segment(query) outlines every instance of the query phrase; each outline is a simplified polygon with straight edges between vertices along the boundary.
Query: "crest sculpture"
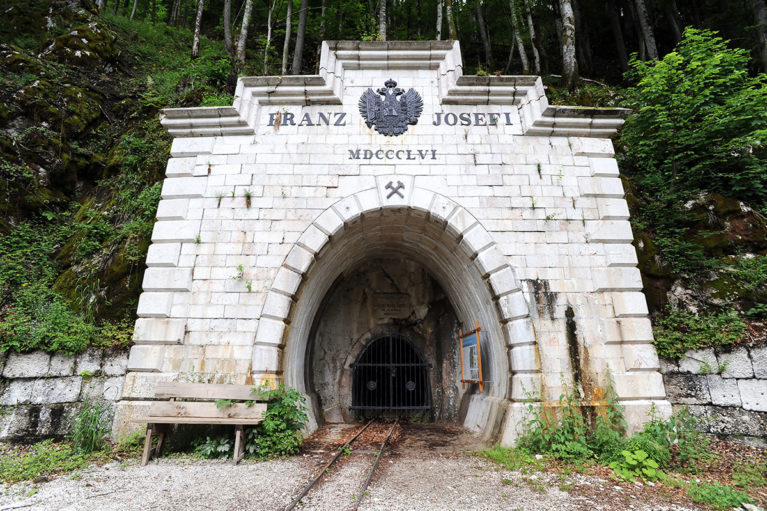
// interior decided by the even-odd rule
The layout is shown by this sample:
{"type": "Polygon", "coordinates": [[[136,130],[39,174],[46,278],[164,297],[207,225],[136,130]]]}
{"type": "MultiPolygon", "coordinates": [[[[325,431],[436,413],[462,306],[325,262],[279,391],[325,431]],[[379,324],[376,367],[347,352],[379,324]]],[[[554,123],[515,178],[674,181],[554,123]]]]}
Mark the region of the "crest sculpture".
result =
{"type": "Polygon", "coordinates": [[[412,87],[406,93],[403,89],[396,87],[398,83],[391,78],[384,83],[385,87],[379,88],[376,92],[369,88],[363,93],[359,101],[360,114],[365,118],[368,128],[374,127],[376,131],[386,136],[395,136],[404,133],[409,125],[416,124],[423,109],[423,101],[421,97],[412,87]],[[379,99],[378,94],[384,97],[379,99]]]}

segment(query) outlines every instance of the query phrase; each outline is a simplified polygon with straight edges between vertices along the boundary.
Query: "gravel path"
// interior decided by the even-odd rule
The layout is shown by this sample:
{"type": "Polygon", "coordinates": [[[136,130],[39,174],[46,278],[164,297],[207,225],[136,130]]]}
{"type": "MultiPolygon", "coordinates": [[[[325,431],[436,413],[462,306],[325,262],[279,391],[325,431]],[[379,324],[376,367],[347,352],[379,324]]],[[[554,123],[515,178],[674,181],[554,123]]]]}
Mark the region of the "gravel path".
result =
{"type": "MultiPolygon", "coordinates": [[[[0,510],[182,510],[281,510],[300,490],[343,439],[337,428],[309,442],[304,454],[287,459],[264,462],[244,461],[236,466],[229,462],[163,458],[145,467],[112,463],[45,482],[0,486],[0,510]]],[[[410,429],[403,432],[391,450],[385,453],[380,467],[360,505],[360,510],[502,510],[659,509],[680,510],[691,509],[643,493],[639,487],[636,492],[615,486],[613,482],[575,474],[566,478],[554,473],[525,474],[504,470],[489,462],[465,453],[479,445],[475,438],[465,433],[445,439],[445,431],[433,430],[424,432],[410,429]]],[[[298,509],[340,511],[349,508],[376,451],[364,445],[350,455],[342,457],[334,468],[300,504],[298,509]]]]}

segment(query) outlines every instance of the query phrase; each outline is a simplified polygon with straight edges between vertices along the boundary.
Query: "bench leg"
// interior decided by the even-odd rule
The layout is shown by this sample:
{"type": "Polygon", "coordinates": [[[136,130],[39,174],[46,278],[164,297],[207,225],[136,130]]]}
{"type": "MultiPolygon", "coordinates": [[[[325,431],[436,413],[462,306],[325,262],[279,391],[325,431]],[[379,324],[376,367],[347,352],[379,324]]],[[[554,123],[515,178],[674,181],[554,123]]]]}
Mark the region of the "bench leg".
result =
{"type": "Polygon", "coordinates": [[[153,424],[148,424],[147,426],[145,443],[142,455],[141,466],[146,466],[151,458],[151,447],[153,431],[153,424]]]}
{"type": "Polygon", "coordinates": [[[157,430],[158,436],[158,442],[154,450],[153,457],[159,458],[161,454],[162,449],[164,445],[164,441],[168,427],[167,423],[162,425],[155,425],[155,429],[157,430]]]}
{"type": "Polygon", "coordinates": [[[244,456],[244,427],[241,425],[237,425],[235,428],[235,435],[234,458],[234,464],[238,464],[244,456]]]}

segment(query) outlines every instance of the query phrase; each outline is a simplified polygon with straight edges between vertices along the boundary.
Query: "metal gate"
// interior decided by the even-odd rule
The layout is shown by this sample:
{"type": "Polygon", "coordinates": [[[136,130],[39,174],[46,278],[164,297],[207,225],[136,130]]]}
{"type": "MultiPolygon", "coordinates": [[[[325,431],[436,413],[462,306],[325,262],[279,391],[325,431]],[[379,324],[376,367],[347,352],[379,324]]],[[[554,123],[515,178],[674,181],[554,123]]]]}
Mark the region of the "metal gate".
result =
{"type": "Polygon", "coordinates": [[[398,334],[386,334],[372,340],[352,365],[352,410],[429,410],[431,406],[431,397],[429,373],[430,366],[417,351],[405,336],[398,334]]]}

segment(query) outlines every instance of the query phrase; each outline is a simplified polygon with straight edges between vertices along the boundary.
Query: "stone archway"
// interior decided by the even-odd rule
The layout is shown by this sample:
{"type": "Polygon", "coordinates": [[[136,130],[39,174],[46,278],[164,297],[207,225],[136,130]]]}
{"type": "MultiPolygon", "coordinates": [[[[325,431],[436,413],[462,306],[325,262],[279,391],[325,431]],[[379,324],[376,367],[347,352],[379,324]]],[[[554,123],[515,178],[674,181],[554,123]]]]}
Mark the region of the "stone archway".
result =
{"type": "MultiPolygon", "coordinates": [[[[534,331],[527,306],[512,269],[488,232],[470,212],[449,198],[425,189],[414,187],[400,200],[386,202],[380,188],[363,191],[342,199],[319,215],[305,231],[285,258],[265,302],[256,339],[255,350],[281,348],[284,381],[310,397],[306,359],[312,324],[323,299],[339,275],[372,257],[406,257],[428,268],[447,294],[460,322],[467,326],[479,321],[488,338],[486,367],[488,384],[484,393],[471,396],[463,425],[489,438],[499,437],[509,400],[522,398],[519,382],[533,382],[528,391],[541,379],[534,331]]],[[[316,428],[316,410],[312,406],[309,430],[316,428]]]]}

